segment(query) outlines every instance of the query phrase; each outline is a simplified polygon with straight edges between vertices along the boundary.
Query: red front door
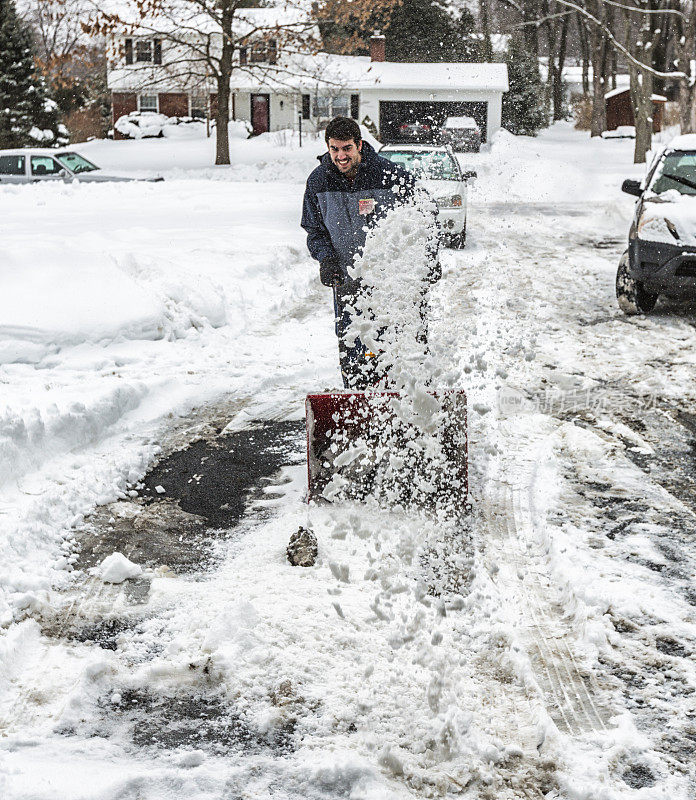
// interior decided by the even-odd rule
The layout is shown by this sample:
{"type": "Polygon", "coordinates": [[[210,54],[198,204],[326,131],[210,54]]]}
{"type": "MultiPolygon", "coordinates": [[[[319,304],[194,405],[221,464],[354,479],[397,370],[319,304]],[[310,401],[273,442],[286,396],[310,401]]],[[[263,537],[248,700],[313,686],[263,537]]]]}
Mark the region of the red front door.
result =
{"type": "Polygon", "coordinates": [[[270,95],[266,94],[251,94],[251,114],[253,130],[253,135],[269,132],[270,128],[270,95]]]}

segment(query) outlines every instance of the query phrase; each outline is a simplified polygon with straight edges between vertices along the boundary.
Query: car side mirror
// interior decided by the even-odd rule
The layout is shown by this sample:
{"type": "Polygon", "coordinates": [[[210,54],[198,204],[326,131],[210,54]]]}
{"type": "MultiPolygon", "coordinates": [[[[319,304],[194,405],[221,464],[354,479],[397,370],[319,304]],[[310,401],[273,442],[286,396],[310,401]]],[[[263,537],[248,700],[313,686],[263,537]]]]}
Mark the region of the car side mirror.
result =
{"type": "Polygon", "coordinates": [[[64,168],[58,172],[58,176],[62,178],[66,178],[68,177],[68,173],[66,169],[64,168]]]}
{"type": "Polygon", "coordinates": [[[635,180],[631,179],[627,179],[623,181],[621,188],[622,192],[626,193],[633,196],[639,197],[642,195],[642,191],[640,181],[635,180]]]}
{"type": "Polygon", "coordinates": [[[463,172],[463,178],[465,181],[468,180],[476,179],[477,177],[477,172],[474,170],[468,170],[463,172]]]}

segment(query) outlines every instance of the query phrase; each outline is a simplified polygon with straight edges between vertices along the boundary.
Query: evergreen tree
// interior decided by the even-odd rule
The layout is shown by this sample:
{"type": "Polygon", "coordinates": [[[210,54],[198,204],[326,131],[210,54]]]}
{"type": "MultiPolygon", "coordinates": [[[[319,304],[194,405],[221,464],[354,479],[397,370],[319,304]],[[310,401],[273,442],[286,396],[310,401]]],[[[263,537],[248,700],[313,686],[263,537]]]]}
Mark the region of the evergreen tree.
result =
{"type": "Polygon", "coordinates": [[[388,60],[400,62],[455,62],[476,60],[479,44],[471,37],[474,27],[474,18],[465,7],[455,18],[442,0],[403,0],[394,10],[385,26],[386,40],[386,55],[388,60]]]}
{"type": "Polygon", "coordinates": [[[545,88],[542,82],[537,59],[523,47],[523,43],[515,37],[510,43],[505,59],[508,67],[509,92],[503,94],[502,107],[502,126],[514,134],[535,136],[539,130],[547,126],[547,102],[545,88]]]}
{"type": "Polygon", "coordinates": [[[7,148],[37,145],[49,146],[66,142],[65,129],[59,124],[57,105],[47,97],[44,80],[36,75],[31,32],[18,17],[13,0],[0,0],[0,148],[7,148]]]}

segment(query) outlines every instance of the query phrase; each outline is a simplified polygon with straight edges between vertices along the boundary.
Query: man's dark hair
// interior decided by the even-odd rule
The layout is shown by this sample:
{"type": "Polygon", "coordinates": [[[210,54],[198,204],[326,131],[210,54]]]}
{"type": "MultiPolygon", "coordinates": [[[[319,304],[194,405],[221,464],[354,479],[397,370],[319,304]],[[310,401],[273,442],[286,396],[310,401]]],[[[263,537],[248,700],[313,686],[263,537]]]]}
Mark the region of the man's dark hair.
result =
{"type": "Polygon", "coordinates": [[[339,116],[331,120],[327,126],[325,132],[325,138],[327,145],[330,138],[340,141],[346,141],[352,138],[357,146],[362,138],[359,126],[354,119],[339,116]]]}

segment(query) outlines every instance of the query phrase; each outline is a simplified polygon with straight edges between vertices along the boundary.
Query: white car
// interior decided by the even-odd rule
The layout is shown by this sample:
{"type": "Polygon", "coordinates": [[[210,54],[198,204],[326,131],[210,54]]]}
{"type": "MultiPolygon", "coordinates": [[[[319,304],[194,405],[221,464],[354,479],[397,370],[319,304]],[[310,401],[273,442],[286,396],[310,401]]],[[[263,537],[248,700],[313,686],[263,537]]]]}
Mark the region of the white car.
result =
{"type": "MultiPolygon", "coordinates": [[[[0,150],[0,184],[23,184],[44,181],[115,182],[143,180],[125,175],[116,175],[105,173],[97,166],[73,150],[31,149],[0,150]]],[[[163,177],[144,180],[162,181],[163,177]]]]}
{"type": "Polygon", "coordinates": [[[467,181],[476,177],[476,173],[472,171],[463,172],[450,146],[387,144],[380,149],[379,155],[397,164],[413,173],[437,203],[438,209],[438,219],[446,244],[459,249],[465,247],[467,212],[467,181]]]}
{"type": "Polygon", "coordinates": [[[481,131],[477,123],[472,117],[463,116],[461,117],[448,117],[445,122],[440,131],[440,135],[442,143],[450,144],[455,151],[474,152],[479,152],[481,145],[481,131]]]}

